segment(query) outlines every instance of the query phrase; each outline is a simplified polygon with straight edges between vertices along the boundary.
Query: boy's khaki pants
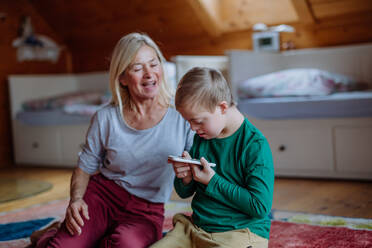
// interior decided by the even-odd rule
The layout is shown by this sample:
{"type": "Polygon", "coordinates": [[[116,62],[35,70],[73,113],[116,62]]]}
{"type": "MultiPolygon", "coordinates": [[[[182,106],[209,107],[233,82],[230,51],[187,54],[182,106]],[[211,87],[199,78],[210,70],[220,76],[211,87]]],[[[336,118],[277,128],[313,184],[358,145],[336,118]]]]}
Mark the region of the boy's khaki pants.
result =
{"type": "Polygon", "coordinates": [[[255,248],[268,248],[268,240],[250,232],[249,228],[224,232],[213,233],[209,233],[199,228],[192,223],[190,218],[182,214],[176,214],[173,219],[174,228],[163,238],[151,246],[151,248],[223,248],[246,248],[250,247],[255,248]]]}

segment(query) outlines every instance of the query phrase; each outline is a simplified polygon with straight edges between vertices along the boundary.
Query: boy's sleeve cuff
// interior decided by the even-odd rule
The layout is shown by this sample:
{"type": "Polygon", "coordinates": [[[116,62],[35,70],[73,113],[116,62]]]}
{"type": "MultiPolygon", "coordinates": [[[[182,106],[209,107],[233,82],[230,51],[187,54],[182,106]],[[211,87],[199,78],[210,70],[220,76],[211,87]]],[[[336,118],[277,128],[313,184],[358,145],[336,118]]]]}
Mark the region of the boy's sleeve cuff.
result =
{"type": "Polygon", "coordinates": [[[182,187],[182,188],[186,189],[186,190],[193,187],[194,185],[194,180],[191,180],[186,186],[183,182],[182,179],[176,178],[175,179],[180,187],[181,185],[182,187]]]}

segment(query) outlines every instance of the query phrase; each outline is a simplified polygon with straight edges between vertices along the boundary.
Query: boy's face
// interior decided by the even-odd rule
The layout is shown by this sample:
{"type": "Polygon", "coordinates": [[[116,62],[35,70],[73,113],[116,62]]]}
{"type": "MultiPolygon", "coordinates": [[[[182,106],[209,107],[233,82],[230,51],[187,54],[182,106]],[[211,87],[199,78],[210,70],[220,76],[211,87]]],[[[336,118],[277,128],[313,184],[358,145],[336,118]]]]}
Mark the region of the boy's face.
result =
{"type": "Polygon", "coordinates": [[[179,108],[178,110],[181,114],[191,125],[191,129],[197,133],[201,138],[207,139],[218,138],[222,132],[225,127],[224,109],[217,105],[213,113],[202,107],[186,108],[188,107],[179,108]]]}

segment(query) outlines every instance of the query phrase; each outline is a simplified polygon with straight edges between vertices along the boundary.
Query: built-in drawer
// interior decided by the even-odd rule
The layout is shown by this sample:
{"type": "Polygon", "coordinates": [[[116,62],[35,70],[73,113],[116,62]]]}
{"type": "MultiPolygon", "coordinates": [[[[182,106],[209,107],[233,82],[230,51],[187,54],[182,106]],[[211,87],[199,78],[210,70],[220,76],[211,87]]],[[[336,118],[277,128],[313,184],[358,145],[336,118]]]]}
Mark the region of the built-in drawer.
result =
{"type": "Polygon", "coordinates": [[[352,172],[368,173],[372,176],[372,127],[334,127],[335,144],[335,148],[336,170],[340,172],[352,172]]]}
{"type": "Polygon", "coordinates": [[[50,164],[59,163],[61,159],[60,134],[57,128],[43,127],[36,127],[18,124],[18,132],[16,133],[14,138],[15,154],[16,163],[23,164],[31,164],[46,165],[50,164]]]}
{"type": "Polygon", "coordinates": [[[276,170],[280,172],[282,170],[287,171],[291,174],[302,171],[333,171],[333,157],[332,134],[331,130],[327,128],[311,128],[306,129],[292,128],[284,128],[282,129],[272,129],[264,130],[264,134],[267,138],[270,144],[272,150],[274,161],[274,166],[276,170]]]}

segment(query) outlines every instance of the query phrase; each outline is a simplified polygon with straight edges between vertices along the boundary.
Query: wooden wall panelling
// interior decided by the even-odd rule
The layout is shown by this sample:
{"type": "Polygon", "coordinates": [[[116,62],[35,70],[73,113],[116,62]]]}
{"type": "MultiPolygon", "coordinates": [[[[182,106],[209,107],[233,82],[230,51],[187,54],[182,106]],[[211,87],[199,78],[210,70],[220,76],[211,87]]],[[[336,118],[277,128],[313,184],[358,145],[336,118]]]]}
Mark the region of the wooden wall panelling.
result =
{"type": "Polygon", "coordinates": [[[229,1],[221,0],[220,2],[219,0],[220,6],[220,16],[222,27],[225,32],[231,30],[229,31],[234,31],[244,29],[248,29],[252,27],[252,23],[250,19],[250,15],[246,13],[246,5],[248,5],[247,1],[229,1]]]}
{"type": "MultiPolygon", "coordinates": [[[[336,2],[328,0],[272,0],[263,2],[251,0],[240,0],[236,1],[224,0],[217,1],[220,5],[219,11],[215,4],[210,7],[214,12],[213,17],[220,15],[222,22],[222,32],[219,36],[211,35],[211,31],[203,26],[190,2],[210,3],[210,0],[181,0],[167,1],[147,0],[145,5],[143,0],[125,1],[111,1],[104,3],[98,0],[92,0],[88,3],[83,1],[78,2],[71,0],[60,1],[32,0],[33,4],[54,29],[60,33],[73,52],[74,68],[77,72],[95,69],[106,69],[106,64],[102,61],[109,56],[117,40],[127,33],[135,31],[142,31],[147,33],[159,44],[167,58],[180,54],[223,54],[226,49],[252,49],[251,32],[251,25],[259,21],[271,25],[286,23],[295,26],[297,30],[295,34],[282,34],[283,40],[289,39],[294,40],[297,48],[317,47],[335,44],[347,44],[370,41],[369,32],[362,33],[371,23],[366,14],[359,15],[336,17],[312,18],[313,5],[336,2]],[[231,32],[234,28],[227,30],[228,26],[233,26],[244,29],[231,32]],[[354,29],[351,24],[356,22],[362,25],[354,29]],[[298,10],[300,3],[306,7],[298,10]],[[69,20],[65,20],[67,11],[69,15],[69,20]],[[233,6],[229,10],[225,7],[229,5],[233,6]]],[[[361,5],[369,4],[363,0],[354,0],[361,5]]]]}
{"type": "Polygon", "coordinates": [[[306,24],[313,24],[316,22],[309,0],[292,0],[292,4],[294,7],[296,11],[299,18],[299,21],[306,24]]]}
{"type": "Polygon", "coordinates": [[[224,34],[217,38],[212,39],[204,36],[190,41],[181,40],[174,44],[170,44],[168,49],[166,46],[165,49],[168,53],[168,56],[180,55],[223,55],[226,50],[233,49],[252,49],[251,31],[241,31],[239,32],[235,32],[224,34]]]}
{"type": "MultiPolygon", "coordinates": [[[[372,34],[369,30],[372,23],[369,19],[372,19],[372,17],[361,21],[350,22],[350,21],[337,22],[332,25],[324,23],[313,25],[292,24],[296,29],[296,33],[281,33],[281,42],[291,41],[295,43],[297,49],[307,48],[333,46],[351,44],[368,42],[372,42],[372,34]]],[[[252,49],[252,44],[251,31],[242,31],[222,35],[217,38],[213,38],[203,37],[189,41],[181,40],[175,43],[169,43],[165,47],[164,51],[167,51],[167,56],[173,56],[178,54],[193,55],[191,54],[204,55],[222,55],[227,49],[252,49]]]]}
{"type": "Polygon", "coordinates": [[[47,22],[42,18],[27,0],[19,0],[15,1],[0,1],[0,12],[5,14],[5,18],[0,19],[0,31],[1,35],[0,44],[0,52],[1,56],[0,71],[0,121],[1,125],[0,130],[1,135],[0,140],[0,167],[5,167],[9,166],[13,163],[12,152],[12,145],[9,106],[9,97],[7,81],[7,75],[14,74],[56,73],[66,71],[66,60],[63,54],[69,50],[62,51],[60,59],[57,63],[38,61],[31,61],[18,62],[16,58],[16,49],[12,45],[12,41],[18,37],[17,32],[20,25],[21,17],[25,15],[30,16],[35,33],[47,35],[59,44],[63,46],[63,39],[51,29],[47,22]]]}
{"type": "Polygon", "coordinates": [[[366,24],[371,26],[372,22],[372,12],[370,13],[366,13],[352,14],[344,15],[341,17],[332,17],[318,20],[317,25],[313,25],[312,28],[314,29],[318,29],[334,27],[347,26],[351,27],[359,25],[366,25],[366,24]]]}
{"type": "Polygon", "coordinates": [[[75,72],[79,72],[79,73],[83,72],[106,71],[108,71],[109,67],[110,59],[114,44],[113,42],[112,47],[108,48],[106,47],[99,49],[87,49],[81,50],[83,49],[72,50],[73,55],[74,53],[73,60],[73,67],[75,72]],[[91,52],[94,51],[96,52],[91,52]]]}
{"type": "Polygon", "coordinates": [[[346,23],[343,25],[330,26],[328,25],[323,25],[315,27],[311,27],[300,25],[294,25],[296,29],[296,33],[281,33],[281,42],[292,41],[294,42],[297,49],[306,48],[319,47],[334,46],[352,44],[372,42],[372,34],[369,30],[372,22],[366,22],[362,23],[358,23],[357,25],[354,23],[346,23]]]}
{"type": "Polygon", "coordinates": [[[335,1],[323,0],[309,0],[314,14],[317,19],[322,19],[326,18],[346,15],[351,14],[357,14],[365,12],[372,13],[372,1],[368,0],[339,0],[335,1]]]}
{"type": "Polygon", "coordinates": [[[221,8],[221,13],[222,21],[225,25],[223,26],[224,32],[234,32],[248,30],[256,23],[264,23],[267,25],[275,25],[279,24],[296,22],[298,20],[296,12],[290,0],[267,0],[263,1],[251,0],[237,0],[233,1],[229,0],[220,0],[221,8]]]}
{"type": "Polygon", "coordinates": [[[205,1],[199,0],[187,0],[187,1],[194,10],[194,14],[199,20],[203,26],[206,31],[213,37],[217,37],[222,33],[222,29],[220,19],[220,13],[219,2],[217,1],[203,0],[205,1]]]}
{"type": "Polygon", "coordinates": [[[201,37],[210,37],[204,29],[196,17],[193,9],[186,0],[163,1],[151,0],[147,0],[145,5],[141,0],[131,1],[110,1],[104,4],[100,1],[78,2],[69,0],[63,1],[55,1],[39,0],[33,2],[34,6],[45,19],[49,22],[53,29],[58,31],[64,38],[73,55],[74,72],[81,72],[95,70],[106,70],[107,68],[105,60],[110,56],[113,48],[117,41],[124,35],[128,33],[137,31],[147,33],[162,47],[167,47],[172,44],[176,45],[179,40],[196,40],[201,37]],[[69,17],[65,24],[62,20],[65,18],[65,12],[69,12],[69,17]]]}
{"type": "Polygon", "coordinates": [[[106,46],[106,39],[110,42],[115,41],[123,35],[130,32],[141,31],[161,34],[170,38],[175,35],[187,37],[200,29],[200,24],[196,19],[193,11],[190,5],[184,0],[162,1],[152,0],[142,1],[138,0],[132,1],[110,1],[106,3],[102,3],[102,1],[94,0],[88,2],[84,1],[74,1],[70,0],[62,1],[56,1],[40,0],[33,3],[43,17],[49,21],[50,25],[62,35],[71,49],[100,42],[100,46],[106,46]],[[65,12],[69,12],[69,22],[60,21],[65,18],[65,12]],[[192,27],[185,28],[185,24],[190,23],[192,27]],[[91,2],[97,2],[101,4],[94,4],[91,2]],[[51,13],[50,9],[56,10],[51,13]],[[72,8],[67,6],[75,6],[72,8]]]}

